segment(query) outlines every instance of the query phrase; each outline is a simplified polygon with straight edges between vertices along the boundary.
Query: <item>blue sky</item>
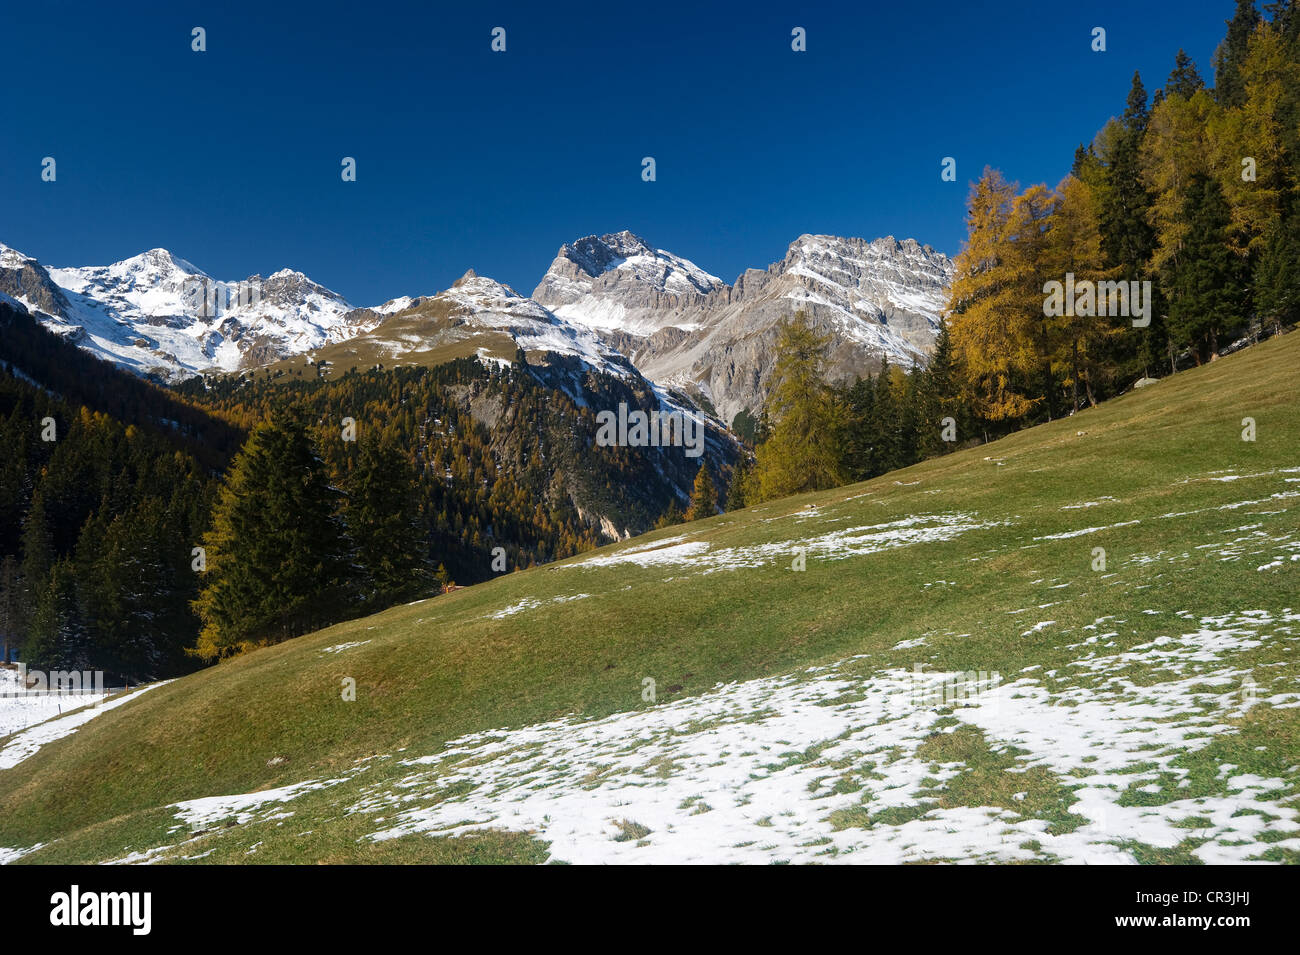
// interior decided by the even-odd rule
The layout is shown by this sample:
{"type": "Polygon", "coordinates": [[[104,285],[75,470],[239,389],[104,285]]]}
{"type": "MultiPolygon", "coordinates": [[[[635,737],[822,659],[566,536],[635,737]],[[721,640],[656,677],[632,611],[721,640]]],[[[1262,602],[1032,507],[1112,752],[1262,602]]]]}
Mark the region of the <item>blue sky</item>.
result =
{"type": "Polygon", "coordinates": [[[1074,147],[1121,110],[1135,68],[1152,90],[1164,82],[1179,46],[1187,49],[1206,77],[1233,0],[1162,0],[1113,2],[707,3],[338,4],[188,3],[106,5],[44,2],[0,6],[5,55],[0,172],[0,240],[51,265],[105,264],[161,245],[223,280],[296,267],[359,305],[441,290],[470,267],[529,294],[563,241],[628,228],[731,282],[746,267],[766,267],[801,233],[912,237],[954,255],[960,248],[967,185],[989,163],[1021,182],[1057,182],[1069,169],[1074,147]],[[957,158],[957,183],[939,180],[943,156],[957,158]],[[193,26],[207,28],[207,53],[190,51],[193,26]],[[1092,27],[1107,29],[1107,52],[1090,51],[1092,27]],[[357,158],[357,182],[339,178],[343,156],[357,158]],[[794,26],[807,29],[807,53],[789,49],[794,26]],[[57,183],[40,181],[44,156],[57,159],[57,183]],[[494,26],[506,27],[507,52],[489,50],[494,26]],[[656,157],[658,181],[641,181],[643,156],[656,157]]]}

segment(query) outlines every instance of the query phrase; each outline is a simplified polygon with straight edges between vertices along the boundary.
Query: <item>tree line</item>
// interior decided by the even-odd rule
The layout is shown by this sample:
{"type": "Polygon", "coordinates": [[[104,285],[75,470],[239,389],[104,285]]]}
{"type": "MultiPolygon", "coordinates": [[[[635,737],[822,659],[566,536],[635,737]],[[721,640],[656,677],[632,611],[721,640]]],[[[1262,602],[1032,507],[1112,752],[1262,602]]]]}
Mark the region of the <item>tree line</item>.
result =
{"type": "Polygon", "coordinates": [[[1054,188],[1039,183],[1024,190],[987,167],[968,196],[967,239],[955,262],[955,277],[932,357],[926,365],[902,370],[882,358],[879,372],[837,389],[823,381],[826,341],[798,314],[782,325],[768,403],[757,421],[745,420],[755,451],[737,470],[726,497],[727,509],[863,479],[1094,405],[1141,382],[1212,360],[1226,349],[1289,329],[1300,320],[1300,13],[1294,0],[1270,3],[1262,16],[1250,0],[1239,0],[1214,59],[1215,88],[1209,89],[1188,54],[1179,50],[1166,83],[1149,98],[1140,75],[1134,75],[1124,110],[1075,153],[1070,173],[1054,188]],[[1082,288],[1081,298],[1053,299],[1063,288],[1082,288]]]}
{"type": "Polygon", "coordinates": [[[1140,75],[1135,73],[1123,112],[1077,149],[1070,173],[1054,189],[1040,183],[1024,190],[987,168],[970,193],[967,242],[958,256],[947,321],[964,394],[981,427],[996,433],[1059,416],[1116,394],[1141,377],[1157,377],[1212,360],[1227,347],[1293,326],[1300,315],[1300,17],[1293,0],[1270,4],[1266,20],[1249,0],[1239,0],[1214,61],[1216,87],[1208,89],[1193,61],[1180,49],[1165,84],[1149,97],[1140,75]],[[1068,281],[1093,288],[1111,282],[1151,293],[1138,328],[1133,313],[1098,315],[1096,306],[1047,309],[1048,283],[1068,281]]]}

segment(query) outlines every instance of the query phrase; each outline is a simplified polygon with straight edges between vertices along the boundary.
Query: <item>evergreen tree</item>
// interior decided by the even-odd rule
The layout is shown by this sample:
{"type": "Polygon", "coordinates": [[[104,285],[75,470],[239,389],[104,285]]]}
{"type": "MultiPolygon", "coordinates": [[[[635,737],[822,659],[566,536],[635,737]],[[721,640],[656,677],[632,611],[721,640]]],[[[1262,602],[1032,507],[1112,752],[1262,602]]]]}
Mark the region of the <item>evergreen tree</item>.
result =
{"type": "Polygon", "coordinates": [[[871,450],[875,440],[869,432],[874,404],[874,379],[870,376],[859,376],[854,383],[843,391],[839,398],[842,411],[839,419],[841,432],[837,442],[840,449],[841,470],[848,481],[860,481],[872,476],[871,465],[871,450]]]}
{"type": "Polygon", "coordinates": [[[18,560],[11,554],[0,560],[0,662],[10,662],[12,649],[22,649],[22,636],[26,631],[24,582],[20,573],[18,560]]]}
{"type": "Polygon", "coordinates": [[[47,582],[57,555],[54,550],[53,539],[46,516],[43,493],[38,489],[34,494],[24,522],[23,537],[21,549],[22,555],[21,575],[26,582],[25,595],[27,615],[33,613],[47,582]]]}
{"type": "Polygon", "coordinates": [[[694,482],[693,489],[689,506],[684,516],[685,521],[693,521],[714,516],[717,512],[717,493],[710,474],[709,468],[706,462],[702,462],[694,482]]]}
{"type": "Polygon", "coordinates": [[[1215,95],[1218,104],[1231,108],[1243,105],[1247,95],[1245,83],[1241,76],[1241,67],[1246,57],[1250,38],[1261,18],[1253,0],[1237,0],[1233,17],[1226,22],[1228,29],[1225,38],[1216,50],[1213,61],[1215,76],[1215,95]]]}
{"type": "Polygon", "coordinates": [[[679,504],[675,499],[670,502],[667,508],[656,521],[654,525],[654,529],[662,529],[681,524],[685,520],[679,504]]]}
{"type": "Polygon", "coordinates": [[[367,603],[373,606],[384,606],[422,594],[431,586],[426,549],[425,532],[419,516],[418,475],[409,458],[394,445],[372,436],[366,436],[359,443],[357,462],[349,477],[346,515],[349,533],[356,547],[356,558],[363,575],[367,603]]]}
{"type": "Polygon", "coordinates": [[[210,661],[260,644],[295,636],[336,620],[350,599],[348,548],[343,525],[337,513],[339,493],[329,484],[325,468],[302,424],[289,416],[257,425],[233,463],[220,490],[212,518],[212,527],[204,539],[208,566],[195,608],[203,624],[195,654],[210,661]]]}
{"type": "Polygon", "coordinates": [[[1275,332],[1300,321],[1300,244],[1300,199],[1294,200],[1288,214],[1273,223],[1266,236],[1264,248],[1254,274],[1255,300],[1260,321],[1275,332]]]}
{"type": "Polygon", "coordinates": [[[742,509],[747,506],[746,497],[746,484],[751,473],[752,464],[749,453],[742,451],[732,471],[725,507],[726,512],[730,512],[742,509]]]}
{"type": "Polygon", "coordinates": [[[874,402],[869,420],[868,431],[871,441],[871,455],[870,474],[874,476],[887,473],[904,466],[905,456],[902,437],[902,406],[893,368],[886,357],[882,357],[881,366],[873,385],[874,402]]]}
{"type": "Polygon", "coordinates": [[[1178,95],[1185,99],[1189,99],[1198,91],[1204,88],[1204,83],[1193,60],[1184,50],[1180,48],[1175,59],[1175,65],[1168,78],[1163,89],[1165,96],[1178,95]]]}
{"type": "Polygon", "coordinates": [[[824,354],[830,338],[814,331],[800,311],[791,319],[782,322],[778,330],[777,361],[772,378],[769,403],[772,434],[757,450],[753,484],[755,503],[806,491],[833,487],[841,483],[840,456],[835,442],[839,431],[839,415],[833,396],[824,379],[824,354]]]}
{"type": "Polygon", "coordinates": [[[1247,302],[1243,261],[1228,246],[1227,233],[1230,223],[1229,209],[1217,180],[1198,174],[1189,186],[1184,214],[1189,227],[1184,250],[1171,273],[1170,333],[1179,345],[1191,347],[1197,364],[1215,358],[1222,335],[1241,322],[1247,302]]]}
{"type": "Polygon", "coordinates": [[[950,453],[970,430],[969,414],[960,398],[960,370],[957,364],[947,321],[943,321],[936,336],[933,351],[924,372],[924,386],[921,405],[922,412],[920,436],[918,444],[922,457],[950,453]],[[956,441],[943,440],[944,419],[949,417],[953,419],[956,441]]]}
{"type": "Polygon", "coordinates": [[[1148,220],[1151,197],[1143,181],[1140,160],[1141,147],[1150,119],[1145,90],[1139,74],[1135,72],[1122,122],[1112,126],[1103,141],[1106,145],[1104,160],[1107,170],[1107,187],[1098,197],[1103,247],[1109,267],[1119,267],[1125,279],[1138,279],[1151,255],[1154,239],[1148,220]]]}
{"type": "Polygon", "coordinates": [[[30,668],[48,671],[67,671],[89,669],[92,650],[90,637],[78,598],[75,569],[70,562],[60,561],[51,570],[48,583],[41,592],[32,617],[31,626],[24,652],[24,660],[30,668]]]}
{"type": "Polygon", "coordinates": [[[1145,130],[1149,116],[1148,97],[1139,72],[1135,71],[1131,81],[1130,91],[1127,98],[1123,122],[1126,129],[1140,136],[1145,130]]]}

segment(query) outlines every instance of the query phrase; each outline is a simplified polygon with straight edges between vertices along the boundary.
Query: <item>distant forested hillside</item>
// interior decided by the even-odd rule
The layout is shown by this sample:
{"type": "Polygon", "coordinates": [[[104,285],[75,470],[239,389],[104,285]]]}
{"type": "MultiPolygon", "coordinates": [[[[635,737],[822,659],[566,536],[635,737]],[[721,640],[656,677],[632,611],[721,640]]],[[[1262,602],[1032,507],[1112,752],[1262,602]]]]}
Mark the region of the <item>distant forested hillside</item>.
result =
{"type": "Polygon", "coordinates": [[[654,392],[553,359],[542,367],[520,363],[490,371],[474,359],[436,367],[350,373],[330,381],[255,376],[196,379],[167,391],[95,359],[15,310],[0,307],[0,437],[10,452],[0,473],[0,635],[31,667],[51,670],[97,668],[130,680],[170,675],[198,665],[190,650],[207,659],[384,607],[582,551],[619,535],[647,530],[664,511],[683,508],[702,461],[724,487],[739,448],[715,431],[703,458],[688,458],[682,448],[597,447],[594,407],[654,407],[654,392]]]}
{"type": "Polygon", "coordinates": [[[190,667],[183,650],[194,640],[196,620],[188,605],[197,595],[197,576],[191,571],[191,549],[205,525],[216,483],[216,468],[223,467],[243,438],[238,429],[158,388],[94,358],[37,325],[26,315],[0,304],[0,442],[6,450],[0,469],[0,637],[5,651],[20,646],[25,663],[48,670],[103,668],[114,678],[172,675],[190,667]]]}

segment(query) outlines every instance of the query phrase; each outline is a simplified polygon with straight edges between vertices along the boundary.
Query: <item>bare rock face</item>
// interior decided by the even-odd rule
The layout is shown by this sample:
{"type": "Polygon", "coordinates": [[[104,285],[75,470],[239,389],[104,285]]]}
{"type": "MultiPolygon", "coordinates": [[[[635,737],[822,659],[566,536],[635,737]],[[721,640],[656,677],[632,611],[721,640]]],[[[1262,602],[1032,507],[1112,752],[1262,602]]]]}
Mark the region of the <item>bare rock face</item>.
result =
{"type": "Polygon", "coordinates": [[[0,243],[0,292],[28,306],[60,318],[67,317],[68,302],[62,291],[53,281],[44,267],[36,260],[0,243]]]}
{"type": "Polygon", "coordinates": [[[572,321],[597,329],[652,381],[681,389],[709,403],[725,422],[744,409],[755,413],[765,402],[780,322],[801,310],[816,329],[829,337],[828,372],[833,381],[847,381],[878,368],[882,359],[907,366],[925,362],[933,343],[954,269],[947,256],[912,240],[845,238],[804,234],[792,243],[784,259],[763,270],[749,269],[731,287],[715,280],[692,263],[664,251],[652,252],[644,241],[627,232],[587,238],[563,247],[533,297],[572,321]]]}
{"type": "Polygon", "coordinates": [[[680,325],[703,306],[708,296],[727,287],[722,281],[684,259],[663,250],[655,250],[635,234],[627,231],[599,236],[588,236],[563,246],[531,297],[563,318],[602,331],[625,331],[647,335],[665,326],[680,325]]]}

